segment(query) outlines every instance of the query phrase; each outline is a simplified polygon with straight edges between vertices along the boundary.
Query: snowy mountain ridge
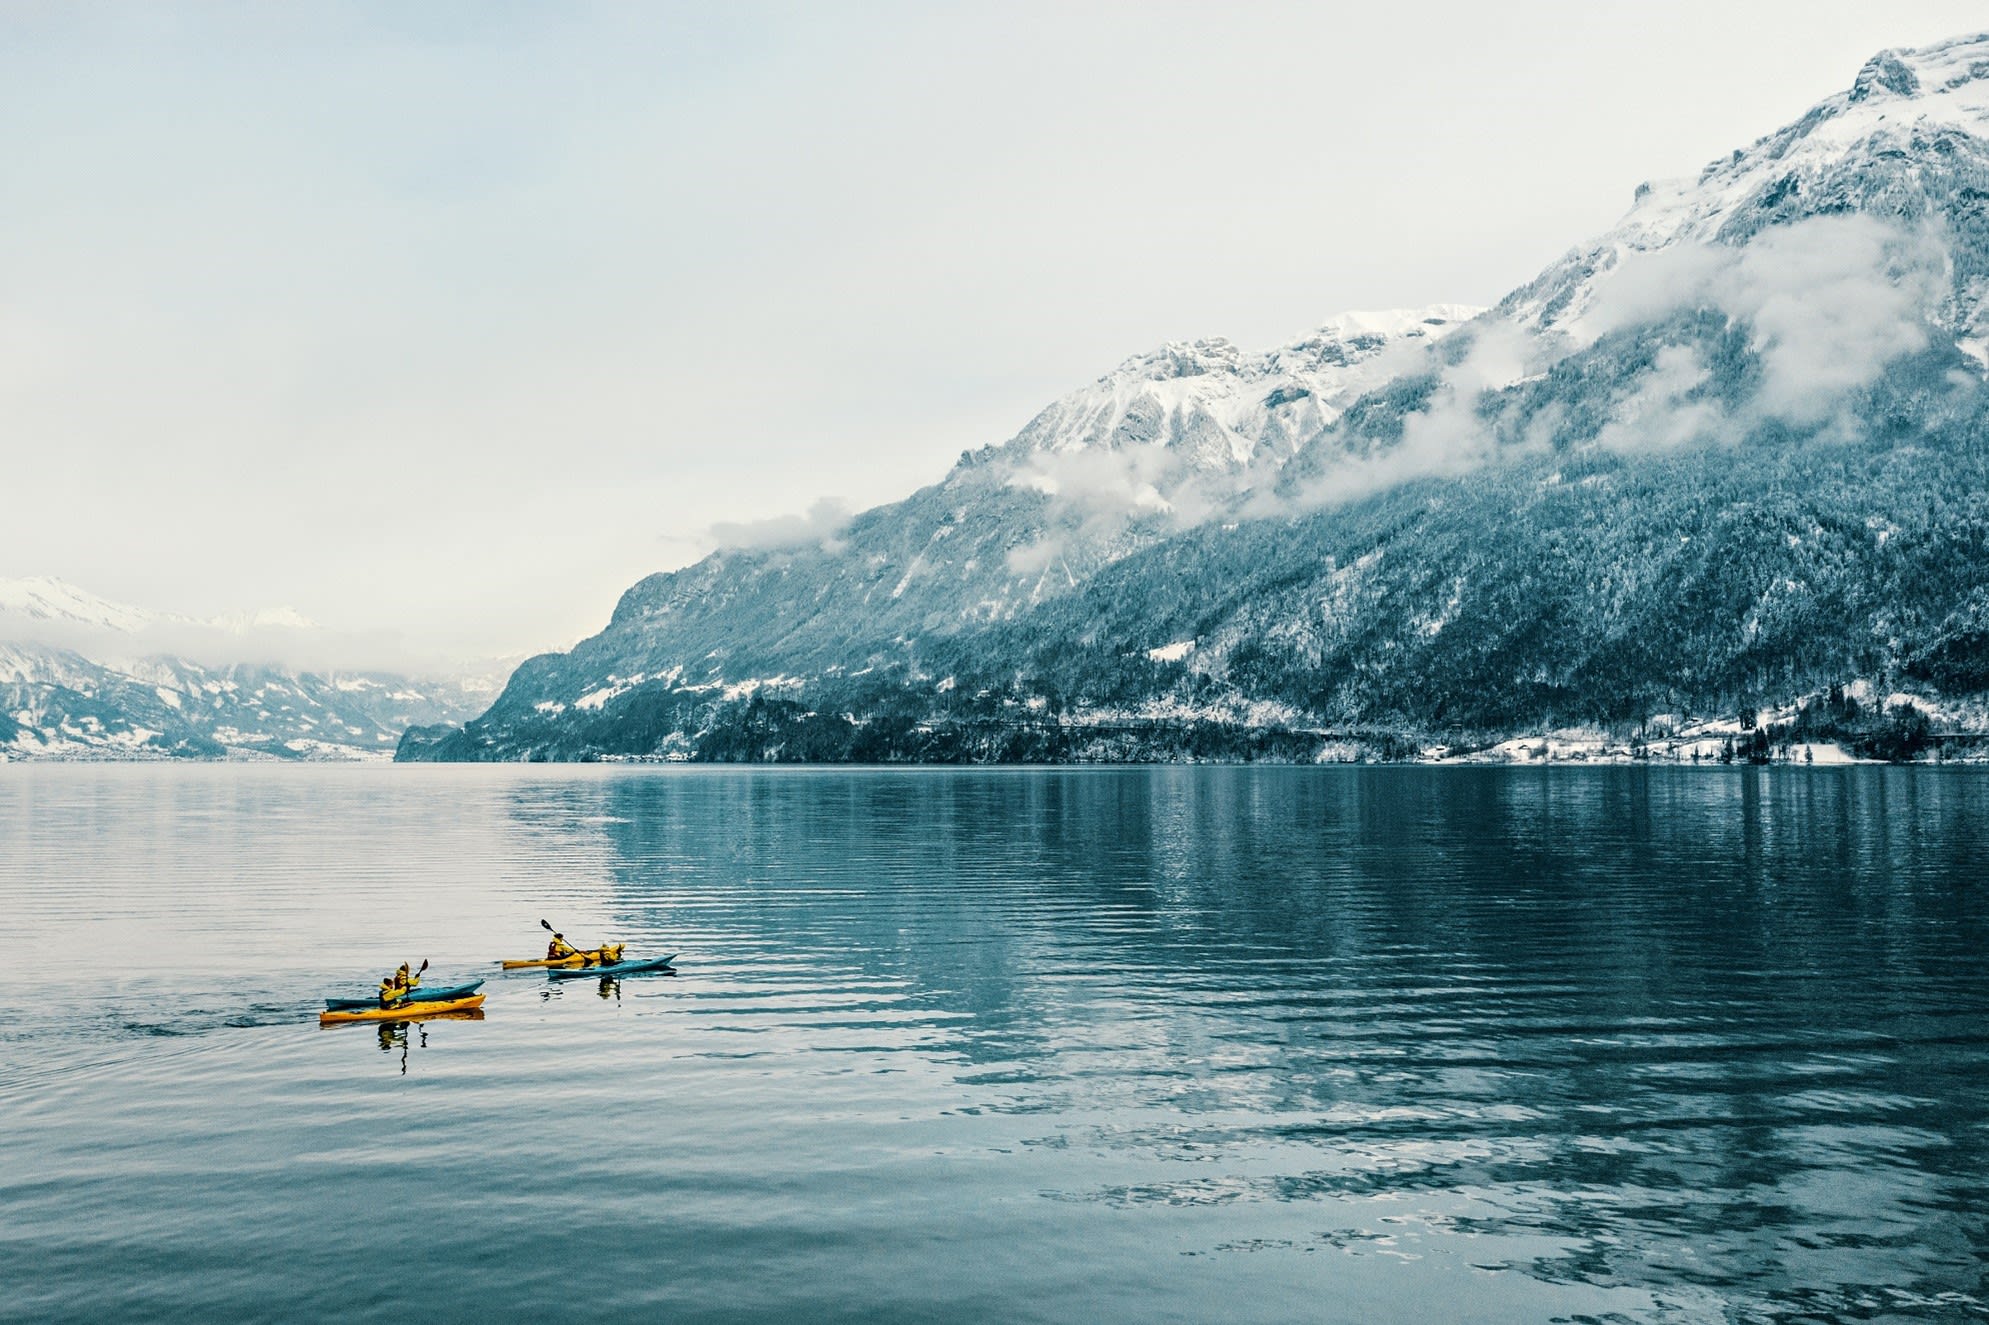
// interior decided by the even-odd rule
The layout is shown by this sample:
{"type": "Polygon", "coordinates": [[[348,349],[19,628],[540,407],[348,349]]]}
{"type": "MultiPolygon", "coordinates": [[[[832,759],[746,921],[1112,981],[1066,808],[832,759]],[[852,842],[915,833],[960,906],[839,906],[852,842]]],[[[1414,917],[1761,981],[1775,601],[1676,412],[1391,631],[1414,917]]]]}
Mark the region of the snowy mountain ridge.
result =
{"type": "Polygon", "coordinates": [[[1698,177],[1644,184],[1631,211],[1612,234],[1621,241],[1644,250],[1680,240],[1733,240],[1759,230],[1758,205],[1769,195],[1793,196],[1809,183],[1886,155],[1916,156],[1930,149],[1940,152],[1953,134],[1975,139],[1989,123],[1989,33],[1958,37],[1923,49],[1882,51],[1864,65],[1850,89],[1825,99],[1793,123],[1707,165],[1698,177]]]}
{"type": "Polygon", "coordinates": [[[124,633],[139,631],[159,620],[161,614],[102,598],[54,577],[0,578],[0,620],[9,617],[38,622],[62,622],[91,626],[124,633]]]}
{"type": "Polygon", "coordinates": [[[325,632],[293,609],[279,608],[201,619],[118,603],[53,577],[0,578],[0,760],[36,758],[88,759],[168,757],[318,759],[384,758],[409,726],[464,717],[486,703],[495,688],[481,678],[421,679],[368,669],[304,669],[259,661],[201,662],[172,651],[196,643],[204,653],[257,650],[276,640],[310,642],[325,632]]]}
{"type": "MultiPolygon", "coordinates": [[[[1074,456],[1116,453],[1124,480],[1117,496],[1130,511],[1173,509],[1184,494],[1179,489],[1258,467],[1274,468],[1323,433],[1354,399],[1400,372],[1415,351],[1435,344],[1484,310],[1447,303],[1421,309],[1342,313],[1305,336],[1270,350],[1246,354],[1224,338],[1169,343],[1127,359],[1117,368],[1042,409],[999,453],[1022,484],[1056,496],[1072,483],[1065,471],[1074,456]]],[[[1229,495],[1219,488],[1199,494],[1204,505],[1229,495]]]]}
{"type": "Polygon", "coordinates": [[[0,762],[22,759],[243,758],[339,760],[385,758],[408,727],[465,717],[490,700],[487,687],[450,681],[416,681],[390,673],[299,671],[271,665],[210,666],[175,657],[153,656],[125,664],[104,664],[71,650],[41,644],[0,642],[0,762]]]}
{"type": "Polygon", "coordinates": [[[0,630],[18,630],[23,622],[59,622],[133,634],[156,626],[201,627],[236,634],[272,627],[293,630],[316,630],[317,624],[288,606],[241,611],[208,618],[152,610],[109,600],[54,576],[0,577],[0,630]]]}

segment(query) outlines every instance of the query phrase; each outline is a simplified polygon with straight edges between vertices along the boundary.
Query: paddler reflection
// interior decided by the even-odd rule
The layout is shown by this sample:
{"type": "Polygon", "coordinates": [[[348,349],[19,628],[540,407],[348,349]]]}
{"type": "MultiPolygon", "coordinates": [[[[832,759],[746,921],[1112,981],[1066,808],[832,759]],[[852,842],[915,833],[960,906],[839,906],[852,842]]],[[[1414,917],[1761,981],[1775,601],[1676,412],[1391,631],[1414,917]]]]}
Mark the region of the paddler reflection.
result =
{"type": "Polygon", "coordinates": [[[426,1028],[420,1023],[398,1022],[382,1023],[379,1029],[379,1046],[382,1051],[390,1053],[398,1047],[400,1051],[399,1071],[402,1076],[406,1075],[408,1066],[408,1055],[411,1042],[417,1039],[422,1047],[426,1047],[426,1028]],[[410,1037],[411,1029],[416,1033],[410,1037]]]}
{"type": "Polygon", "coordinates": [[[428,1048],[429,1026],[435,1021],[483,1021],[484,1013],[481,1007],[437,1015],[424,1020],[390,1021],[378,1023],[378,1046],[382,1053],[393,1053],[396,1049],[400,1052],[399,1069],[401,1075],[407,1075],[410,1047],[428,1048]]]}

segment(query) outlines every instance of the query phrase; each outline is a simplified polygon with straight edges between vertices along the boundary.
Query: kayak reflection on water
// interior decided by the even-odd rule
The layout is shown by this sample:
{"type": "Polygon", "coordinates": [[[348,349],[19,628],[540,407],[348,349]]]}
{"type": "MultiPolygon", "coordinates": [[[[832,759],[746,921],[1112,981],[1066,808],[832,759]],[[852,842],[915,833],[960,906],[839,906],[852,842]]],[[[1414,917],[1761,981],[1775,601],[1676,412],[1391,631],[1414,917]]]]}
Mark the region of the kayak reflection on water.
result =
{"type": "MultiPolygon", "coordinates": [[[[603,1000],[621,1001],[622,981],[619,976],[609,975],[598,978],[595,985],[597,996],[603,1000]]],[[[549,983],[540,991],[541,1002],[550,1002],[562,993],[562,986],[555,983],[549,983]]],[[[659,975],[674,977],[679,973],[673,968],[665,968],[652,973],[659,975]]]]}
{"type": "MultiPolygon", "coordinates": [[[[596,990],[598,997],[605,1001],[611,999],[617,1003],[621,1001],[621,981],[614,977],[605,977],[598,980],[596,990]]],[[[549,984],[540,991],[541,1003],[548,1003],[559,997],[563,991],[563,987],[556,984],[549,984]]]]}
{"type": "Polygon", "coordinates": [[[409,1033],[410,1027],[417,1031],[421,1045],[426,1047],[426,1028],[418,1023],[390,1023],[381,1023],[379,1031],[379,1046],[382,1052],[392,1052],[397,1046],[401,1052],[399,1068],[401,1075],[405,1076],[407,1072],[409,1046],[411,1041],[409,1033]]]}
{"type": "Polygon", "coordinates": [[[409,1050],[411,1045],[426,1048],[428,1043],[428,1028],[432,1021],[483,1021],[484,1013],[481,1007],[432,1016],[421,1020],[391,1021],[378,1023],[378,1047],[384,1053],[392,1053],[397,1047],[400,1051],[400,1075],[407,1075],[409,1050]]]}

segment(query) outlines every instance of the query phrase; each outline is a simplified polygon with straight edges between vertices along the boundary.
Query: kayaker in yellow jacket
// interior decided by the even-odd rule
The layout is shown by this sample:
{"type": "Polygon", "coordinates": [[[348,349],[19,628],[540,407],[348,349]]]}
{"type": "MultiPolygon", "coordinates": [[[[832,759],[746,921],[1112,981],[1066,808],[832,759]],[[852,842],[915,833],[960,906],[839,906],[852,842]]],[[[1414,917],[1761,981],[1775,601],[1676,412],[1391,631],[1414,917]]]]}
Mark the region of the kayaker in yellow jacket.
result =
{"type": "Polygon", "coordinates": [[[625,945],[603,945],[595,949],[579,950],[566,941],[561,933],[554,932],[546,953],[546,961],[556,961],[579,956],[581,966],[607,965],[620,960],[625,945]]]}
{"type": "Polygon", "coordinates": [[[403,962],[396,971],[383,979],[380,984],[380,1003],[384,1007],[406,1000],[419,983],[419,974],[411,972],[409,965],[403,962]]]}

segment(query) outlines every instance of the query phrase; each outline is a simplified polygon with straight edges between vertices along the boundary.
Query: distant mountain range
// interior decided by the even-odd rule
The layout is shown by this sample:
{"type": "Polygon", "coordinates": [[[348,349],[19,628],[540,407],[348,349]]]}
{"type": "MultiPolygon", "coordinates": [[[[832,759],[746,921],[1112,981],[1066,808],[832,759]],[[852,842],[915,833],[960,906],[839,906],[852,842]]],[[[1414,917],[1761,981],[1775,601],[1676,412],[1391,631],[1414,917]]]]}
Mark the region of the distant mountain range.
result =
{"type": "Polygon", "coordinates": [[[308,645],[314,625],[288,608],[203,620],[113,603],[53,578],[0,579],[0,759],[215,758],[345,759],[385,757],[410,725],[460,720],[488,704],[495,686],[472,679],[417,679],[375,671],[314,671],[251,661],[228,663],[200,662],[161,649],[166,644],[203,644],[208,652],[235,649],[250,660],[272,635],[308,645]]]}
{"type": "Polygon", "coordinates": [[[1490,748],[1519,734],[1591,731],[1639,749],[1836,739],[1897,752],[1914,732],[1983,729],[1989,671],[1989,35],[1871,59],[1848,89],[1687,181],[1640,186],[1626,219],[1485,311],[1456,307],[1342,317],[1286,347],[1249,355],[1220,340],[1162,346],[1050,405],[1009,442],[967,454],[937,484],[789,546],[734,548],[632,586],[598,636],[521,665],[490,709],[465,725],[411,729],[401,759],[1071,759],[1400,755],[1490,748]]]}

